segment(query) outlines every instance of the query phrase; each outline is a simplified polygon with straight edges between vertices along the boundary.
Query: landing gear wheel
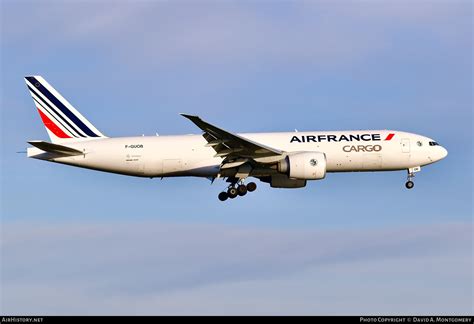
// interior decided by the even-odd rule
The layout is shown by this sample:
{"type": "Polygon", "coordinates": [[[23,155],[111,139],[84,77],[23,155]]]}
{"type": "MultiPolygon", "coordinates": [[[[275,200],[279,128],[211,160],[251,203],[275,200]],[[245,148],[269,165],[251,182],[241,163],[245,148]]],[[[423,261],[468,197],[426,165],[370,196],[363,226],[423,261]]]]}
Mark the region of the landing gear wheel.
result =
{"type": "Polygon", "coordinates": [[[241,196],[242,196],[246,195],[247,191],[247,187],[244,185],[240,185],[237,187],[238,195],[241,196]]]}
{"type": "Polygon", "coordinates": [[[248,191],[251,192],[255,191],[257,187],[256,183],[252,182],[251,182],[246,185],[248,186],[246,186],[248,191]]]}
{"type": "Polygon", "coordinates": [[[221,192],[220,194],[219,192],[218,198],[220,201],[224,201],[228,199],[229,197],[227,193],[228,192],[221,192]]]}
{"type": "Polygon", "coordinates": [[[233,187],[230,187],[227,191],[228,197],[232,199],[235,199],[233,198],[237,197],[238,193],[237,189],[233,187]]]}
{"type": "Polygon", "coordinates": [[[412,181],[407,181],[405,185],[407,189],[412,189],[414,186],[414,182],[412,181]]]}

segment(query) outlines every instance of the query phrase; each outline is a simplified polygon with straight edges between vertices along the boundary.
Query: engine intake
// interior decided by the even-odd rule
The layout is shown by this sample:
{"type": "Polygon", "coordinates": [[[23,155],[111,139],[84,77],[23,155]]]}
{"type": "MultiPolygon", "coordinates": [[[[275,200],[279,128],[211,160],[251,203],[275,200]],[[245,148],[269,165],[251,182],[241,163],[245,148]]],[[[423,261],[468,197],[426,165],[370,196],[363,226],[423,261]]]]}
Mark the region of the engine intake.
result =
{"type": "Polygon", "coordinates": [[[290,179],[311,180],[315,180],[324,179],[326,174],[326,167],[327,163],[325,154],[320,152],[294,152],[296,153],[291,153],[283,160],[278,163],[278,171],[287,175],[290,179]]]}

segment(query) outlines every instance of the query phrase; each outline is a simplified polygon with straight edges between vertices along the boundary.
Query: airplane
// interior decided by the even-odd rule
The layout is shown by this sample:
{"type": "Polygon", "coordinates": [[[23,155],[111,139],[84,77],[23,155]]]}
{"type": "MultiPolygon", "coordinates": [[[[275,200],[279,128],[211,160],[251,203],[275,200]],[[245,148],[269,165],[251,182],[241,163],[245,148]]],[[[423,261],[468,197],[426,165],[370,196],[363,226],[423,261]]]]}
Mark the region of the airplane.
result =
{"type": "Polygon", "coordinates": [[[156,178],[193,176],[207,178],[213,182],[216,178],[222,178],[228,183],[226,189],[218,194],[218,199],[223,201],[245,195],[256,190],[257,186],[255,182],[246,183],[249,178],[256,178],[274,188],[301,188],[306,186],[308,180],[323,180],[329,172],[359,172],[407,170],[406,189],[414,188],[413,178],[422,167],[440,161],[448,155],[447,150],[431,138],[407,132],[391,130],[319,131],[303,132],[255,133],[237,134],[215,126],[194,115],[182,114],[202,131],[201,135],[110,137],[105,136],[64,98],[41,76],[26,76],[25,81],[51,142],[39,140],[28,141],[33,147],[27,148],[27,157],[106,172],[139,177],[156,178]]]}

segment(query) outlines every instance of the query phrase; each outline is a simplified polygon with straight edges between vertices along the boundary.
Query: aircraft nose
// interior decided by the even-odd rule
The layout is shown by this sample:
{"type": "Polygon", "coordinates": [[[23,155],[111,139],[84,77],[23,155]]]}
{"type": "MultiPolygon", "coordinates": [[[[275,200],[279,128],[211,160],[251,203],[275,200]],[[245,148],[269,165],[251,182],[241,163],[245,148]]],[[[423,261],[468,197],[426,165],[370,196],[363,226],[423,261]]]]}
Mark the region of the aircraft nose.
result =
{"type": "Polygon", "coordinates": [[[445,158],[448,154],[448,152],[444,147],[440,146],[440,160],[445,158]]]}

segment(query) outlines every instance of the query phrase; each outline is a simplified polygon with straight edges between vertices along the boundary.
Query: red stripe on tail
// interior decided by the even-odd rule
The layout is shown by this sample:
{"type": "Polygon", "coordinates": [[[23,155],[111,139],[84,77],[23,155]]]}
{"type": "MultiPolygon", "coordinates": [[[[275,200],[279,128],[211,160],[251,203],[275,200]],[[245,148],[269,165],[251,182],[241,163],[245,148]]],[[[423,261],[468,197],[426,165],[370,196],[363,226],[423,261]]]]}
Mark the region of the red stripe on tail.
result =
{"type": "Polygon", "coordinates": [[[41,118],[44,124],[49,131],[50,131],[56,136],[60,138],[71,138],[71,136],[70,136],[65,133],[53,122],[39,109],[37,108],[41,118]]]}
{"type": "Polygon", "coordinates": [[[391,140],[394,136],[396,134],[392,133],[389,133],[385,140],[386,141],[387,141],[391,140]]]}

